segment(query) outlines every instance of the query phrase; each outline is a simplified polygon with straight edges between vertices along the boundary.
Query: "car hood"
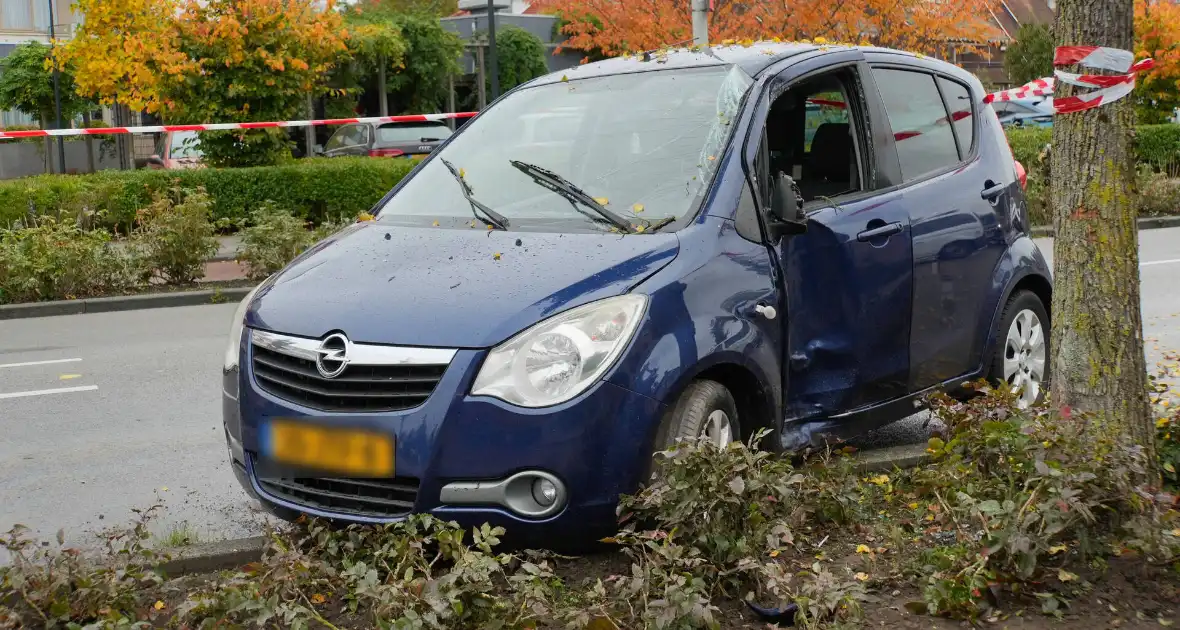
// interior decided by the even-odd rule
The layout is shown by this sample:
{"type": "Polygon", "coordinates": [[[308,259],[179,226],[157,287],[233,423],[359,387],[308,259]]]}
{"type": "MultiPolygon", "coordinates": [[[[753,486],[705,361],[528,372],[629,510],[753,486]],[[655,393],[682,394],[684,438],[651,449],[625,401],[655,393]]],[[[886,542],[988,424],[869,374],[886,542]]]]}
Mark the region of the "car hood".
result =
{"type": "Polygon", "coordinates": [[[355,342],[451,348],[488,348],[550,315],[601,298],[622,294],[673,260],[679,249],[675,234],[624,235],[604,233],[552,233],[397,227],[370,222],[357,224],[318,244],[261,287],[247,313],[247,326],[314,339],[339,330],[355,342]]]}

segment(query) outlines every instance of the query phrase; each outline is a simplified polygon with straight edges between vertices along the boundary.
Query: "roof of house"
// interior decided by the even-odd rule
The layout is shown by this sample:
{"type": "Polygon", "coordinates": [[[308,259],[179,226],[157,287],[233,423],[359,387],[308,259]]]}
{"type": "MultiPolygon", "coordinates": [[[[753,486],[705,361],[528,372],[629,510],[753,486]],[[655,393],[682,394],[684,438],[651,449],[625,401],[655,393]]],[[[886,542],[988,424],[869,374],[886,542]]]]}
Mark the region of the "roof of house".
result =
{"type": "Polygon", "coordinates": [[[992,10],[994,23],[1003,31],[1006,39],[1012,39],[1021,25],[1031,23],[1052,24],[1055,18],[1055,0],[1001,0],[992,10]]]}

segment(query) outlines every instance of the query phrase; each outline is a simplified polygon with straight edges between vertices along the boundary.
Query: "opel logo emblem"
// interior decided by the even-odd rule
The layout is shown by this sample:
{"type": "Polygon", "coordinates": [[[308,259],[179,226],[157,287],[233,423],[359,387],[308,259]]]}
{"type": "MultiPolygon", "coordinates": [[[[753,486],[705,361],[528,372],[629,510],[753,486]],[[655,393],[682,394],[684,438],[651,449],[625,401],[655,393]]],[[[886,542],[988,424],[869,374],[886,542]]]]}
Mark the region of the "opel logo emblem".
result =
{"type": "Polygon", "coordinates": [[[349,363],[348,353],[351,343],[343,334],[337,333],[325,338],[316,350],[316,368],[322,376],[329,379],[337,377],[345,370],[349,363]]]}

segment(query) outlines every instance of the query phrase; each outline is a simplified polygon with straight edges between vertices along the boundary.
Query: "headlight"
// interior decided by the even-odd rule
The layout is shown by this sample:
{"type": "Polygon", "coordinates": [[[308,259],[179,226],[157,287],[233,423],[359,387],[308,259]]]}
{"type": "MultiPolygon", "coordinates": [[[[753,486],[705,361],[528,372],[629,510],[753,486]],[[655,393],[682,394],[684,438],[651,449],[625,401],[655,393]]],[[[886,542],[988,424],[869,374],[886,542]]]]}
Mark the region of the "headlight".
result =
{"type": "Polygon", "coordinates": [[[642,317],[647,301],[645,295],[627,295],[606,299],[576,308],[539,323],[517,335],[492,350],[476,378],[471,394],[492,396],[523,407],[544,407],[567,401],[578,395],[599,379],[615,362],[633,335],[642,317]]]}
{"type": "Polygon", "coordinates": [[[244,323],[247,310],[258,289],[261,285],[248,293],[237,308],[233,316],[229,340],[225,353],[223,365],[223,370],[227,372],[237,368],[239,363],[239,356],[241,339],[244,331],[244,323]]]}

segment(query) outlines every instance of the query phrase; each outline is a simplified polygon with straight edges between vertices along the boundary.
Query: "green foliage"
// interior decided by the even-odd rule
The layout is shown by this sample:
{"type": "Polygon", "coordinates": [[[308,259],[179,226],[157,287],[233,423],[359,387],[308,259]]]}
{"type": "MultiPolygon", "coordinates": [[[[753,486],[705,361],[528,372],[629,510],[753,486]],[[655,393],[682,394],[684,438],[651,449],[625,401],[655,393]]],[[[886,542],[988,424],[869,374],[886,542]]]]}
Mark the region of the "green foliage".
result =
{"type": "Polygon", "coordinates": [[[305,220],[297,218],[288,211],[268,202],[250,214],[250,226],[241,231],[242,240],[238,260],[246,265],[251,279],[262,279],[280,270],[310,246],[343,227],[344,222],[326,222],[314,230],[309,230],[305,220]]]}
{"type": "MultiPolygon", "coordinates": [[[[51,49],[48,45],[37,42],[27,42],[16,47],[7,57],[0,61],[0,109],[13,109],[52,123],[56,114],[53,84],[53,72],[46,67],[51,55],[51,49]]],[[[63,125],[90,106],[89,102],[77,95],[72,74],[68,67],[60,73],[59,80],[63,125]]]]}
{"type": "Polygon", "coordinates": [[[1135,154],[1141,162],[1151,165],[1155,170],[1165,172],[1174,175],[1180,175],[1180,149],[1180,125],[1174,124],[1160,124],[1156,125],[1141,125],[1136,128],[1135,143],[1135,154]]]}
{"type": "Polygon", "coordinates": [[[107,557],[121,559],[117,564],[95,564],[73,549],[63,548],[64,536],[59,531],[56,548],[42,546],[28,536],[29,530],[19,524],[8,531],[0,541],[0,549],[6,549],[12,557],[11,564],[0,566],[0,628],[130,628],[141,619],[141,611],[148,608],[143,600],[143,591],[160,586],[164,579],[150,567],[164,558],[148,547],[151,536],[147,526],[155,508],[141,512],[139,521],[129,530],[111,532],[103,536],[107,557]],[[5,606],[12,606],[12,625],[7,625],[5,606]]]}
{"type": "Polygon", "coordinates": [[[59,299],[86,298],[124,290],[134,285],[139,275],[140,262],[131,250],[112,246],[110,233],[102,230],[86,230],[78,227],[73,221],[60,222],[47,218],[28,228],[12,230],[0,230],[0,304],[59,299]]]}
{"type": "MultiPolygon", "coordinates": [[[[1140,195],[1140,213],[1144,216],[1173,215],[1180,213],[1180,183],[1174,179],[1180,175],[1180,125],[1164,124],[1160,125],[1141,125],[1136,128],[1134,150],[1141,167],[1139,186],[1140,195]]],[[[1007,130],[1007,137],[1015,158],[1024,165],[1028,174],[1028,188],[1026,193],[1029,203],[1030,222],[1034,225],[1052,225],[1052,216],[1049,208],[1050,164],[1050,153],[1047,149],[1052,139],[1052,130],[1048,128],[1020,128],[1007,130]]]]}
{"type": "Polygon", "coordinates": [[[499,85],[502,92],[506,92],[511,89],[534,78],[548,73],[545,47],[541,40],[524,29],[514,26],[508,26],[497,30],[496,37],[498,64],[499,85]]]}
{"type": "Polygon", "coordinates": [[[361,7],[372,8],[381,11],[403,14],[417,14],[437,18],[450,16],[458,10],[458,0],[369,0],[361,7]]]}
{"type": "Polygon", "coordinates": [[[1004,64],[1010,78],[1016,85],[1022,85],[1034,80],[1052,76],[1055,42],[1049,25],[1037,23],[1026,23],[1019,27],[1013,42],[1009,44],[1005,54],[1004,64]]]}
{"type": "Polygon", "coordinates": [[[1167,174],[1155,172],[1148,166],[1141,166],[1138,175],[1138,204],[1139,216],[1143,217],[1162,216],[1170,216],[1180,213],[1180,178],[1168,176],[1167,174]]]}
{"type": "MultiPolygon", "coordinates": [[[[287,627],[305,627],[313,621],[328,627],[322,615],[332,608],[361,625],[386,629],[517,628],[533,625],[551,611],[545,604],[552,575],[547,565],[493,552],[504,530],[485,525],[472,531],[472,543],[465,542],[465,530],[428,515],[414,515],[400,523],[376,527],[331,528],[327,523],[313,522],[284,536],[273,535],[260,564],[228,577],[191,597],[178,611],[178,620],[194,628],[228,623],[259,627],[281,619],[287,627]],[[509,594],[502,593],[504,583],[516,587],[509,594]]],[[[344,625],[338,615],[335,623],[344,625]]]]}
{"type": "Polygon", "coordinates": [[[203,276],[205,262],[217,252],[218,246],[210,216],[211,200],[203,189],[190,190],[177,188],[157,195],[153,202],[138,212],[137,221],[140,226],[134,237],[135,244],[142,249],[145,261],[151,270],[168,284],[192,284],[203,276]]]}
{"type": "Polygon", "coordinates": [[[735,442],[720,450],[710,443],[680,442],[671,449],[658,455],[659,476],[635,497],[623,497],[620,509],[641,524],[648,524],[662,531],[676,531],[679,540],[698,549],[705,560],[715,567],[733,566],[743,558],[769,553],[791,543],[793,538],[788,518],[796,508],[802,475],[794,475],[790,463],[767,452],[735,442]]]}
{"type": "Polygon", "coordinates": [[[1162,474],[1166,483],[1173,489],[1180,488],[1180,409],[1175,409],[1169,414],[1158,419],[1156,423],[1156,446],[1162,474]]]}
{"type": "MultiPolygon", "coordinates": [[[[986,604],[986,597],[995,597],[1001,585],[1031,585],[1053,580],[1067,590],[1079,577],[1061,567],[1061,561],[1075,554],[1086,558],[1114,540],[1148,554],[1169,557],[1174,552],[1161,534],[1164,522],[1175,518],[1166,506],[1156,504],[1152,494],[1131,485],[1146,469],[1143,449],[1127,443],[1087,417],[1069,411],[1017,410],[1012,393],[978,387],[986,395],[964,404],[940,394],[932,398],[932,412],[948,426],[949,439],[932,438],[928,447],[935,464],[915,473],[912,481],[920,496],[940,507],[941,525],[953,543],[925,552],[920,572],[926,579],[925,606],[929,613],[974,618],[986,604]]],[[[1047,611],[1055,610],[1061,593],[1044,593],[1047,611]]]]}
{"type": "Polygon", "coordinates": [[[360,158],[303,159],[279,166],[229,169],[206,168],[170,171],[157,170],[109,171],[77,176],[46,175],[0,182],[0,228],[22,221],[27,215],[75,217],[84,212],[95,215],[99,224],[127,233],[134,223],[138,210],[150,204],[158,194],[176,187],[187,189],[204,188],[210,198],[213,221],[242,222],[269,200],[279,207],[294,209],[299,217],[318,224],[340,216],[354,216],[369,209],[410,171],[414,164],[407,160],[360,158]]]}
{"type": "Polygon", "coordinates": [[[392,110],[410,113],[418,113],[444,111],[449,87],[449,77],[460,75],[459,59],[463,51],[463,42],[457,35],[445,30],[436,18],[407,14],[390,16],[391,21],[398,26],[406,43],[405,68],[387,78],[387,88],[390,93],[390,106],[392,110]]]}

